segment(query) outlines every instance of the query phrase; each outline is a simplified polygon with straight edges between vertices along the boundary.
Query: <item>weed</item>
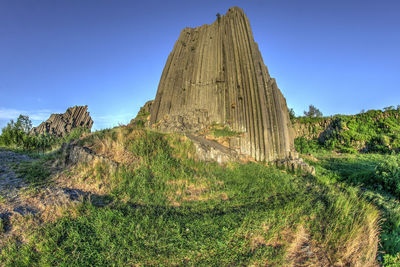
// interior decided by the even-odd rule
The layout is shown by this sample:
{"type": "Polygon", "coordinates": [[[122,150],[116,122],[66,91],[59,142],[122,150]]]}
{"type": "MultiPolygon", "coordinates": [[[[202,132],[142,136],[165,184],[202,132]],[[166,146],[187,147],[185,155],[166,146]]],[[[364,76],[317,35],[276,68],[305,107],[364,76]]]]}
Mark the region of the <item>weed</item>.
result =
{"type": "Polygon", "coordinates": [[[236,136],[240,135],[240,133],[230,130],[229,127],[225,126],[225,127],[221,129],[217,128],[215,128],[212,130],[212,134],[216,137],[227,137],[236,136]]]}
{"type": "Polygon", "coordinates": [[[5,230],[5,223],[3,219],[1,217],[0,220],[0,234],[3,234],[5,230]]]}
{"type": "Polygon", "coordinates": [[[21,177],[26,181],[31,184],[35,186],[37,185],[41,185],[45,184],[49,182],[50,171],[49,171],[48,167],[44,166],[44,161],[42,160],[37,160],[39,161],[28,162],[24,162],[20,163],[16,171],[17,175],[21,177]]]}

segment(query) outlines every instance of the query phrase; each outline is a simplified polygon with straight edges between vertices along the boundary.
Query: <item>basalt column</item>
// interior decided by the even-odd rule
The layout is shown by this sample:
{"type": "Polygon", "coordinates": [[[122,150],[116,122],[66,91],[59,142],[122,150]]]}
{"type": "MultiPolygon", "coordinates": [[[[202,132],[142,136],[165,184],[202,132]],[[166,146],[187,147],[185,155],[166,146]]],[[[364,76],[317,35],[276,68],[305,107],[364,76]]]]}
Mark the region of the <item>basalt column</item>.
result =
{"type": "Polygon", "coordinates": [[[88,107],[86,106],[75,106],[67,109],[66,113],[60,114],[51,114],[49,119],[41,123],[38,127],[32,128],[31,134],[48,134],[60,137],[64,136],[70,133],[74,128],[81,127],[90,130],[93,124],[93,121],[91,117],[89,112],[87,111],[88,107]]]}
{"type": "MultiPolygon", "coordinates": [[[[159,120],[167,120],[175,115],[186,116],[194,116],[195,121],[197,116],[206,117],[209,124],[213,122],[229,125],[232,130],[243,133],[240,143],[240,152],[251,156],[258,160],[270,161],[287,158],[294,149],[293,138],[286,101],[276,84],[275,79],[271,78],[265,65],[257,45],[254,40],[249,22],[241,8],[233,7],[223,16],[219,16],[214,23],[195,28],[185,28],[181,33],[168,59],[162,74],[157,93],[151,112],[151,124],[156,125],[159,120]]],[[[189,126],[185,131],[192,131],[189,126]]]]}

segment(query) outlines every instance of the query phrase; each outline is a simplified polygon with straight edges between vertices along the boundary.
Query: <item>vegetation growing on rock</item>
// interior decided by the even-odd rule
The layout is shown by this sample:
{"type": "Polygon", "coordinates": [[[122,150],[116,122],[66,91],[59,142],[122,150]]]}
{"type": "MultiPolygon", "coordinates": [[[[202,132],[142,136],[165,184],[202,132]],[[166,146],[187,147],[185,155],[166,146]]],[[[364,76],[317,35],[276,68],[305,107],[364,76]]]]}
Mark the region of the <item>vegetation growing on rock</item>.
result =
{"type": "Polygon", "coordinates": [[[332,117],[326,117],[314,118],[302,117],[296,118],[294,125],[296,136],[295,142],[296,150],[300,152],[305,153],[322,149],[329,150],[335,150],[343,152],[351,152],[383,153],[400,152],[400,110],[388,109],[386,111],[376,110],[370,110],[366,112],[355,115],[336,115],[332,117]]]}

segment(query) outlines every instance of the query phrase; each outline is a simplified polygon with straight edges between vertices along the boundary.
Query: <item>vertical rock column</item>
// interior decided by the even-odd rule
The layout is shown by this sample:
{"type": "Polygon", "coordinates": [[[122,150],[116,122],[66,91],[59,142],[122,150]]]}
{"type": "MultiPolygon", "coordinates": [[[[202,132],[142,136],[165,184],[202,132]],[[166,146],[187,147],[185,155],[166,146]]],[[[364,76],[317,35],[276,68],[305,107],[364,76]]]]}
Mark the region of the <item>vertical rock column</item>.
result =
{"type": "Polygon", "coordinates": [[[243,11],[236,6],[228,10],[227,14],[217,19],[214,23],[195,28],[186,28],[182,31],[169,56],[161,77],[156,97],[152,107],[150,124],[154,124],[158,121],[176,115],[194,114],[194,110],[204,110],[208,112],[209,123],[213,122],[227,124],[235,131],[242,132],[243,136],[240,141],[240,152],[251,156],[258,160],[272,161],[289,157],[290,152],[294,151],[293,138],[286,101],[276,84],[275,79],[271,78],[265,65],[257,45],[254,40],[249,22],[243,11]]]}

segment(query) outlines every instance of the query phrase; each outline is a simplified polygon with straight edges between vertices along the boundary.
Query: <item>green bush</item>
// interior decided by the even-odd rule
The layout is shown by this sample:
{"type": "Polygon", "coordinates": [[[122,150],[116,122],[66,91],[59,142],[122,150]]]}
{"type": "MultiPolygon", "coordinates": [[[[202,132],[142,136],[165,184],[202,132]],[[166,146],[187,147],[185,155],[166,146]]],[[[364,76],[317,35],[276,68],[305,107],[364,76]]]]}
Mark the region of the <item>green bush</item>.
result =
{"type": "Polygon", "coordinates": [[[294,140],[294,142],[296,151],[300,152],[300,153],[304,154],[312,152],[316,152],[320,150],[321,148],[318,141],[316,140],[311,140],[307,139],[304,137],[299,137],[294,140]]]}
{"type": "Polygon", "coordinates": [[[395,254],[397,255],[391,255],[387,254],[383,256],[383,261],[384,259],[383,266],[388,267],[395,267],[400,266],[400,253],[395,254]]]}
{"type": "Polygon", "coordinates": [[[382,187],[382,189],[393,194],[398,197],[400,197],[400,158],[393,156],[391,157],[386,157],[382,162],[377,165],[375,169],[374,182],[382,187]]]}
{"type": "Polygon", "coordinates": [[[73,129],[72,130],[69,134],[64,137],[57,140],[57,143],[68,143],[73,140],[78,139],[83,135],[87,133],[90,133],[90,130],[86,128],[82,127],[78,127],[73,129]]]}

